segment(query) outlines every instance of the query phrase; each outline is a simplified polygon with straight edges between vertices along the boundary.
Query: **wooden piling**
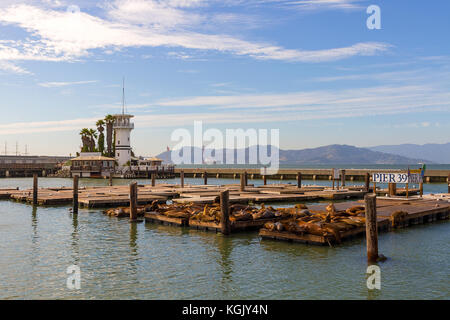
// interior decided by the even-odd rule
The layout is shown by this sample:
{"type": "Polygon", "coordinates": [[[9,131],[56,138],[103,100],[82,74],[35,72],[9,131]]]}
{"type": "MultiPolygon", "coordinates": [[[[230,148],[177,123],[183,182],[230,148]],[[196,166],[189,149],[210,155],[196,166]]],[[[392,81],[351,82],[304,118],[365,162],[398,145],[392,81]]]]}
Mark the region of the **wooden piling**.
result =
{"type": "Polygon", "coordinates": [[[245,179],[244,183],[245,181],[245,186],[249,185],[248,184],[248,173],[246,172],[244,172],[244,179],[245,177],[244,181],[245,179]]]}
{"type": "Polygon", "coordinates": [[[73,178],[73,214],[78,214],[78,193],[79,177],[78,175],[74,175],[73,178]]]}
{"type": "Polygon", "coordinates": [[[266,175],[263,175],[263,184],[266,185],[267,185],[267,179],[266,175]]]}
{"type": "Polygon", "coordinates": [[[331,169],[331,172],[332,186],[333,191],[335,188],[335,184],[334,173],[334,169],[331,169]]]}
{"type": "Polygon", "coordinates": [[[181,188],[184,188],[184,172],[182,169],[180,172],[180,180],[181,188]]]}
{"type": "Polygon", "coordinates": [[[130,199],[130,220],[133,221],[137,220],[137,184],[138,183],[134,182],[130,184],[130,191],[129,195],[130,199]]]}
{"type": "Polygon", "coordinates": [[[419,185],[419,192],[421,198],[423,195],[423,182],[420,182],[419,185]]]}
{"type": "Polygon", "coordinates": [[[230,234],[230,230],[229,209],[229,192],[230,191],[227,190],[220,192],[220,199],[221,213],[220,224],[222,234],[226,235],[230,234]]]}
{"type": "Polygon", "coordinates": [[[301,172],[298,172],[297,175],[297,188],[301,188],[302,183],[302,179],[301,172]]]}
{"type": "Polygon", "coordinates": [[[393,196],[395,197],[397,193],[396,190],[396,183],[389,183],[388,186],[389,196],[393,196]]]}
{"type": "Polygon", "coordinates": [[[38,176],[35,172],[35,174],[33,174],[33,197],[32,201],[33,205],[37,205],[38,203],[38,176]]]}
{"type": "Polygon", "coordinates": [[[244,191],[245,189],[245,179],[244,174],[241,173],[240,176],[240,191],[244,191]]]}
{"type": "Polygon", "coordinates": [[[376,262],[378,258],[378,239],[376,203],[376,195],[370,194],[366,194],[364,199],[365,201],[366,232],[367,248],[367,254],[368,262],[371,263],[376,262]]]}
{"type": "Polygon", "coordinates": [[[367,172],[365,176],[365,188],[366,192],[369,192],[370,188],[370,173],[367,172]]]}
{"type": "Polygon", "coordinates": [[[152,173],[151,176],[151,185],[154,187],[156,184],[155,177],[155,173],[152,173]]]}
{"type": "Polygon", "coordinates": [[[112,172],[110,172],[109,179],[109,186],[112,186],[113,185],[113,181],[112,180],[113,176],[112,172]]]}
{"type": "Polygon", "coordinates": [[[373,185],[373,194],[377,195],[376,194],[376,183],[374,180],[373,185]]]}
{"type": "Polygon", "coordinates": [[[207,179],[208,181],[208,175],[206,170],[204,173],[204,185],[207,185],[208,184],[207,179]]]}
{"type": "Polygon", "coordinates": [[[409,196],[409,183],[406,183],[406,198],[410,197],[409,196]]]}
{"type": "Polygon", "coordinates": [[[344,187],[345,185],[345,174],[346,170],[344,169],[342,169],[341,172],[341,186],[344,187]]]}

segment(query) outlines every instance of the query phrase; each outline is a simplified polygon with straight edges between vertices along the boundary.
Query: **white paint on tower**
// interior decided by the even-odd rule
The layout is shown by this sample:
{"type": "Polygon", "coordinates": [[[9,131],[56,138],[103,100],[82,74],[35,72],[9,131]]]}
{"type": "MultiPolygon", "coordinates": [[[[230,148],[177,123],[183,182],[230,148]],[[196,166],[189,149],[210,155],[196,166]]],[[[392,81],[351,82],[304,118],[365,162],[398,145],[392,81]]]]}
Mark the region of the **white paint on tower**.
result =
{"type": "Polygon", "coordinates": [[[115,120],[113,126],[115,134],[115,158],[118,163],[118,166],[121,167],[127,166],[131,160],[131,151],[132,151],[130,138],[131,132],[134,128],[134,124],[129,120],[135,116],[128,114],[116,114],[114,116],[115,120]]]}

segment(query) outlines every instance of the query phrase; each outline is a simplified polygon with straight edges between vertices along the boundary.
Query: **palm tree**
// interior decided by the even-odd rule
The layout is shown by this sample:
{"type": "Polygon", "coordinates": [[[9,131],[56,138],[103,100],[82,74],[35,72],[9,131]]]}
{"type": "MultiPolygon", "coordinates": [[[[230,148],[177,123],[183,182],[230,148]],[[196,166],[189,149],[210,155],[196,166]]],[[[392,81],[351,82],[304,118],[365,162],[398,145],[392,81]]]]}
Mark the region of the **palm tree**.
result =
{"type": "Polygon", "coordinates": [[[82,143],[82,147],[81,151],[83,152],[87,152],[89,149],[89,143],[90,141],[88,137],[89,137],[89,129],[85,128],[83,128],[80,132],[79,134],[81,135],[82,143]]]}
{"type": "Polygon", "coordinates": [[[97,138],[97,134],[95,129],[88,129],[88,136],[90,140],[90,144],[89,149],[90,152],[94,152],[95,150],[95,139],[97,138]]]}
{"type": "Polygon", "coordinates": [[[96,122],[97,129],[99,133],[98,140],[98,151],[102,153],[102,156],[104,153],[104,134],[103,134],[105,122],[101,119],[96,122]]]}
{"type": "Polygon", "coordinates": [[[112,150],[113,144],[113,124],[115,119],[112,115],[108,114],[105,118],[104,121],[105,119],[107,134],[107,155],[111,157],[112,156],[113,156],[112,150]]]}

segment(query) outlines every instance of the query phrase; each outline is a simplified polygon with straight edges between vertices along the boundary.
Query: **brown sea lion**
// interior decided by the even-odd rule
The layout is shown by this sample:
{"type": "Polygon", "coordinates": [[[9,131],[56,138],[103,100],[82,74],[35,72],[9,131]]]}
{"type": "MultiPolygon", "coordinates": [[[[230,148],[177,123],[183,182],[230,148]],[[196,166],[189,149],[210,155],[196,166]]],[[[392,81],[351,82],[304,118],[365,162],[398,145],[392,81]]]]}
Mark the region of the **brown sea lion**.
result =
{"type": "Polygon", "coordinates": [[[392,227],[395,227],[400,224],[399,223],[403,221],[406,216],[408,216],[408,213],[404,211],[400,210],[393,212],[390,217],[391,223],[392,223],[392,227]]]}
{"type": "Polygon", "coordinates": [[[347,213],[352,216],[356,216],[365,212],[365,207],[363,206],[354,206],[347,209],[346,210],[347,213]]]}
{"type": "Polygon", "coordinates": [[[270,231],[274,231],[276,228],[276,227],[275,223],[271,222],[267,222],[264,224],[264,228],[270,231]]]}

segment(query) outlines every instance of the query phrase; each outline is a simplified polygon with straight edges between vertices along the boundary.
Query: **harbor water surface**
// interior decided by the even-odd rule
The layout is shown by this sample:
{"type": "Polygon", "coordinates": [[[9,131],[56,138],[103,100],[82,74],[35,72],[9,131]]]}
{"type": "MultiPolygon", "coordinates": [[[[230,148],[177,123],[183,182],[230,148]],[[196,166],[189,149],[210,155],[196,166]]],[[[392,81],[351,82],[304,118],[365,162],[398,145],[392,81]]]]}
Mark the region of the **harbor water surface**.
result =
{"type": "MultiPolygon", "coordinates": [[[[151,224],[130,224],[128,220],[105,216],[97,209],[80,209],[79,215],[72,215],[68,207],[36,207],[10,201],[0,201],[0,299],[450,299],[450,224],[445,220],[380,234],[379,239],[380,252],[389,258],[381,264],[381,290],[369,290],[366,285],[367,273],[365,238],[358,238],[332,248],[265,240],[260,240],[256,232],[240,233],[227,237],[215,233],[151,224]],[[66,269],[73,264],[81,268],[81,288],[77,290],[68,289],[66,269]]],[[[0,179],[0,188],[14,187],[29,188],[33,184],[30,178],[0,179]]],[[[71,179],[39,178],[39,187],[71,186],[71,179]]],[[[425,193],[446,192],[447,184],[424,184],[425,193]]],[[[104,180],[80,179],[80,185],[96,185],[107,184],[104,180]]],[[[238,183],[238,180],[209,178],[208,184],[238,183]]],[[[330,184],[329,181],[304,181],[305,184],[330,184]]],[[[202,184],[203,179],[186,179],[186,183],[202,184]]],[[[128,184],[131,180],[114,180],[114,184],[128,184]]],[[[178,179],[157,182],[177,183],[178,179]]],[[[262,184],[259,180],[250,180],[249,183],[262,184]]],[[[149,184],[149,180],[137,180],[143,184],[149,184]]]]}

